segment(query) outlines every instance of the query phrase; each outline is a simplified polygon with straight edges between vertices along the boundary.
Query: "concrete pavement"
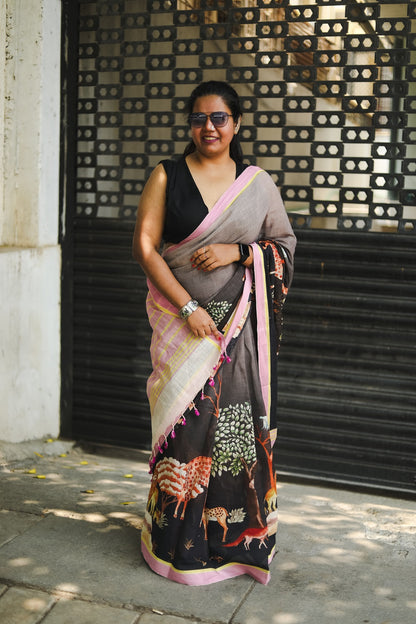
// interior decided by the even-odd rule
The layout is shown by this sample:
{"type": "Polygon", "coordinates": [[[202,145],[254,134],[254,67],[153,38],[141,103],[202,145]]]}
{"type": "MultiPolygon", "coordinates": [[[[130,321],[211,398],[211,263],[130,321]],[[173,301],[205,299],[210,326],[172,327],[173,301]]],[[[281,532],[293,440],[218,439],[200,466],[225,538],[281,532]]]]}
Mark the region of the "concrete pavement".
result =
{"type": "Polygon", "coordinates": [[[72,444],[57,442],[28,444],[20,454],[6,445],[0,447],[0,624],[192,624],[198,622],[230,624],[413,624],[416,620],[416,502],[333,489],[286,483],[279,484],[280,524],[278,534],[278,553],[272,565],[272,580],[266,588],[245,576],[205,587],[185,587],[160,578],[148,569],[141,556],[139,546],[140,531],[150,478],[147,471],[147,454],[140,452],[117,458],[111,453],[99,455],[74,448],[72,444]]]}

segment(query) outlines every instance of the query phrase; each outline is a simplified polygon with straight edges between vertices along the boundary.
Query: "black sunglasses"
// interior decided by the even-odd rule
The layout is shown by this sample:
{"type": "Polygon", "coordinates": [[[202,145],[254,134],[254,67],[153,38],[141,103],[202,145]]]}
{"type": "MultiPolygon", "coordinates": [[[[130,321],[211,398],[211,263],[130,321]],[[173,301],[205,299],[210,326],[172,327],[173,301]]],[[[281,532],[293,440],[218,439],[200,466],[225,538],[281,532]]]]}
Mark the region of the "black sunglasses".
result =
{"type": "Polygon", "coordinates": [[[189,123],[191,127],[196,128],[202,128],[206,124],[208,117],[212,123],[216,128],[220,127],[224,127],[228,121],[228,117],[232,117],[232,115],[225,112],[214,112],[208,115],[204,113],[191,113],[188,118],[189,123]]]}

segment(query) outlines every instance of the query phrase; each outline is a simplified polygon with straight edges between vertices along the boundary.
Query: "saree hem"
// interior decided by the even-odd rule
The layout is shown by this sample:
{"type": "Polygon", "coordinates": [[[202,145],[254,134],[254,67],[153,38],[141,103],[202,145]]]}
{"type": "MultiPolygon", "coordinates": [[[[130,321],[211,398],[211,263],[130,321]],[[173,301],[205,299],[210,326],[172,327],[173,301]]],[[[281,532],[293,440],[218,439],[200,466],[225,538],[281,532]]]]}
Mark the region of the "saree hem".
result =
{"type": "MultiPolygon", "coordinates": [[[[171,564],[155,556],[151,549],[149,542],[150,538],[149,533],[143,528],[141,540],[141,548],[142,554],[147,564],[151,570],[161,576],[179,583],[191,586],[200,586],[207,585],[244,575],[250,576],[258,582],[264,585],[269,583],[271,576],[270,571],[248,564],[237,562],[230,562],[217,568],[208,568],[196,570],[180,570],[176,568],[171,564]]],[[[275,548],[274,546],[269,556],[269,565],[275,555],[275,548]]]]}

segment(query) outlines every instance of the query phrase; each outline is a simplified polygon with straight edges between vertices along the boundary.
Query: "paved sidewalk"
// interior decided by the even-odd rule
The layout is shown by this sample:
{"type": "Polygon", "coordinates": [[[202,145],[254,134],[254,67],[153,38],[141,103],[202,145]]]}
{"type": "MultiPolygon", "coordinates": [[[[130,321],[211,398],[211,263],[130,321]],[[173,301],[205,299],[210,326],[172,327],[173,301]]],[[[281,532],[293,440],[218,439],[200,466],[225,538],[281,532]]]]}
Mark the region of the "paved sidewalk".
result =
{"type": "Polygon", "coordinates": [[[138,452],[134,459],[85,453],[59,441],[26,447],[26,453],[1,460],[0,444],[0,623],[5,624],[190,624],[198,622],[230,624],[413,624],[416,620],[416,502],[311,486],[281,483],[279,487],[280,521],[278,536],[279,552],[272,565],[272,580],[266,588],[245,576],[205,587],[185,587],[160,578],[148,569],[140,554],[139,539],[149,483],[146,454],[138,452]]]}

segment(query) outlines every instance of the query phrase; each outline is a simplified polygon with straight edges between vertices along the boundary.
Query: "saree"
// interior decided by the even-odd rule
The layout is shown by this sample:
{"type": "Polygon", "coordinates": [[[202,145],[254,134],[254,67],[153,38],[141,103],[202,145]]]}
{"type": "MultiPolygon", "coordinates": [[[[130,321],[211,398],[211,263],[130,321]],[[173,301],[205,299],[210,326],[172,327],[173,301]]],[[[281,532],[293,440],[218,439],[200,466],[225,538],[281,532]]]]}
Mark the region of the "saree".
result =
{"type": "Polygon", "coordinates": [[[291,281],[296,240],[278,191],[271,177],[259,167],[249,166],[244,170],[193,232],[178,244],[167,246],[162,254],[176,278],[212,317],[221,333],[221,339],[195,337],[176,309],[148,282],[147,312],[153,333],[150,350],[153,369],[147,384],[152,423],[151,481],[141,540],[142,553],[150,568],[158,574],[183,584],[202,585],[245,574],[266,585],[270,577],[269,565],[274,555],[277,524],[276,476],[273,466],[273,447],[276,435],[276,363],[282,327],[282,307],[291,281]],[[206,273],[191,267],[190,258],[197,248],[217,242],[250,244],[253,251],[253,267],[249,269],[236,263],[206,273]]]}

